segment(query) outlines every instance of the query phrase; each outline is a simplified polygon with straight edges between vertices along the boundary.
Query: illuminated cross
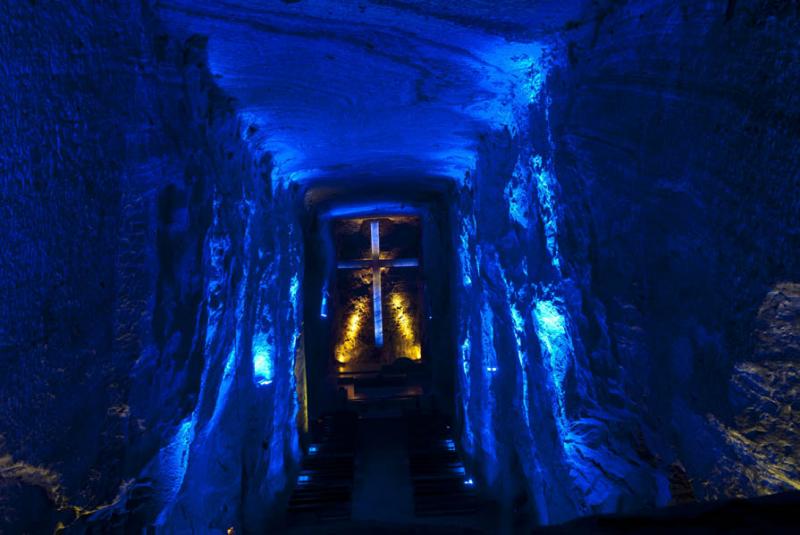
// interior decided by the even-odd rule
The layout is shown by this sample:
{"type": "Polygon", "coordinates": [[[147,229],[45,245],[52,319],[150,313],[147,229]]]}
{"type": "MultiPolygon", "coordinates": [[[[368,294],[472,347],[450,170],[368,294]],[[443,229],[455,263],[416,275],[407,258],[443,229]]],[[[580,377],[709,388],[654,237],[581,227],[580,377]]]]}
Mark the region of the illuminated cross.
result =
{"type": "Polygon", "coordinates": [[[371,257],[368,259],[348,261],[339,261],[337,267],[341,269],[355,269],[372,268],[372,285],[374,320],[375,343],[377,347],[383,347],[382,312],[381,271],[381,267],[418,267],[418,259],[380,259],[380,250],[379,220],[370,221],[371,229],[371,257]]]}

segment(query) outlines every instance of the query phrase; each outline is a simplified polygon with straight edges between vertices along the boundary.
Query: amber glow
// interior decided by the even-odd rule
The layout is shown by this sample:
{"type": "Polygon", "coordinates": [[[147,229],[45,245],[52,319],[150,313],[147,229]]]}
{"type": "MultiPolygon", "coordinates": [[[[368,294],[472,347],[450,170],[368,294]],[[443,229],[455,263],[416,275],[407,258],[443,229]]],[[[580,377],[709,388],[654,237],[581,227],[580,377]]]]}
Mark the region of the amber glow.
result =
{"type": "Polygon", "coordinates": [[[353,307],[345,321],[345,326],[335,350],[335,358],[341,364],[345,364],[352,358],[359,346],[359,342],[358,338],[365,320],[368,315],[368,297],[360,297],[352,301],[353,307]]]}
{"type": "Polygon", "coordinates": [[[402,337],[404,353],[400,355],[415,360],[421,360],[421,349],[414,331],[414,325],[412,317],[409,313],[409,308],[408,296],[399,292],[391,293],[390,302],[393,319],[398,332],[402,337]]]}

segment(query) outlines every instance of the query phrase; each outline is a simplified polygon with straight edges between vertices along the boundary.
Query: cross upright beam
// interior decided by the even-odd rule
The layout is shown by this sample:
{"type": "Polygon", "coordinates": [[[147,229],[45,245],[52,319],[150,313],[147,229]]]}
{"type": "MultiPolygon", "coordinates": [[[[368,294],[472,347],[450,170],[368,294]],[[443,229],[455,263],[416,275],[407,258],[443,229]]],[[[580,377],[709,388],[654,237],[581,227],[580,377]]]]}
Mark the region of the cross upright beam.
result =
{"type": "Polygon", "coordinates": [[[383,347],[382,316],[382,290],[380,264],[380,246],[379,221],[371,221],[371,227],[372,279],[374,324],[375,342],[377,347],[383,347]]]}
{"type": "Polygon", "coordinates": [[[338,262],[337,267],[341,269],[358,269],[371,268],[372,274],[373,311],[374,323],[375,343],[378,348],[383,347],[382,293],[381,274],[381,267],[416,267],[420,264],[417,259],[412,258],[400,259],[380,259],[380,229],[378,220],[371,220],[370,225],[371,247],[371,255],[369,259],[364,259],[338,262]]]}

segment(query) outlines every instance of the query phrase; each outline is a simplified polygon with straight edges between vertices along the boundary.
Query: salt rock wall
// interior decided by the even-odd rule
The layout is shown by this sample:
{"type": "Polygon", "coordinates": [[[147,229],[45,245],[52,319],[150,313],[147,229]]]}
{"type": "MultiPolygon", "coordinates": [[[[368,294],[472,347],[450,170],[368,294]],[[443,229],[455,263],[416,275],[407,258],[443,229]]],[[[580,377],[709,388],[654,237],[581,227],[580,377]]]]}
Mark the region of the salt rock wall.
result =
{"type": "MultiPolygon", "coordinates": [[[[587,286],[587,273],[560,250],[566,220],[554,160],[556,148],[552,138],[549,119],[552,99],[543,85],[527,106],[516,110],[517,122],[483,137],[479,146],[477,164],[458,194],[458,213],[453,222],[459,259],[456,267],[461,276],[455,291],[459,296],[458,325],[460,345],[459,394],[462,445],[470,460],[470,471],[491,495],[509,509],[504,516],[523,522],[524,515],[539,523],[556,523],[584,514],[636,510],[651,505],[664,505],[669,499],[669,481],[662,463],[658,463],[649,443],[655,439],[652,429],[638,420],[634,404],[625,398],[611,360],[611,346],[602,305],[587,286]]],[[[552,56],[530,74],[535,77],[546,77],[553,64],[552,56]]]]}
{"type": "Polygon", "coordinates": [[[773,2],[665,2],[599,3],[568,23],[551,43],[547,58],[530,70],[531,104],[514,110],[515,121],[481,138],[476,169],[466,178],[458,196],[458,213],[453,222],[458,259],[459,391],[463,444],[475,475],[518,514],[528,511],[545,524],[596,512],[628,512],[685,501],[756,495],[800,488],[796,447],[796,370],[797,306],[793,290],[800,275],[800,180],[797,146],[796,47],[788,46],[799,28],[797,7],[773,2]]]}
{"type": "Polygon", "coordinates": [[[800,27],[800,13],[793,3],[763,1],[706,3],[654,1],[600,9],[587,15],[564,34],[567,62],[550,77],[553,100],[551,120],[566,223],[562,249],[591,279],[591,290],[605,309],[614,365],[619,366],[625,395],[634,403],[642,420],[659,430],[659,441],[674,454],[674,466],[685,468],[684,486],[698,499],[748,496],[800,488],[796,451],[762,456],[775,435],[751,430],[738,414],[755,411],[766,419],[773,411],[787,416],[780,444],[793,442],[788,432],[798,398],[790,383],[795,370],[791,337],[797,337],[796,302],[783,303],[782,320],[765,312],[762,303],[779,288],[793,287],[800,277],[800,154],[797,149],[799,101],[795,89],[800,81],[795,37],[800,27]],[[762,382],[770,384],[775,406],[758,408],[762,382]],[[773,338],[770,351],[763,351],[765,336],[773,338]]]}
{"type": "Polygon", "coordinates": [[[298,322],[300,246],[286,205],[291,195],[273,175],[270,157],[249,148],[250,127],[239,122],[232,102],[216,88],[206,68],[203,38],[163,34],[145,4],[37,6],[33,3],[5,3],[2,8],[2,122],[2,236],[2,332],[0,440],[0,524],[34,532],[52,531],[57,522],[78,533],[90,527],[157,524],[171,530],[200,529],[199,510],[205,530],[264,523],[296,456],[295,353],[301,350],[298,322]]]}

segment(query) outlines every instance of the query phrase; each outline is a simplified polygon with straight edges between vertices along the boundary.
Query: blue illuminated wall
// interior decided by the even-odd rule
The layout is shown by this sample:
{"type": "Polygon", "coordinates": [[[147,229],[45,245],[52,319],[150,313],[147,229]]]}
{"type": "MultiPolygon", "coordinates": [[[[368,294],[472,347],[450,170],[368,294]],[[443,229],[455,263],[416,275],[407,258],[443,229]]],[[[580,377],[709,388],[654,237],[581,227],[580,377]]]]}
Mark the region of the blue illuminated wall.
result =
{"type": "MultiPolygon", "coordinates": [[[[770,49],[788,28],[797,28],[797,17],[777,7],[740,11],[727,23],[724,11],[708,5],[685,9],[679,31],[665,34],[656,28],[675,13],[674,3],[655,2],[624,6],[603,19],[603,30],[580,28],[567,32],[573,41],[564,49],[558,44],[529,65],[528,80],[516,75],[517,101],[497,112],[494,128],[480,139],[475,166],[460,183],[452,225],[457,256],[461,441],[477,480],[501,501],[529,504],[538,522],[551,523],[590,513],[633,511],[685,501],[757,495],[800,488],[794,456],[782,457],[773,444],[799,441],[788,420],[777,413],[797,395],[786,386],[794,375],[782,362],[794,349],[762,350],[777,340],[761,331],[776,320],[759,320],[781,294],[774,283],[800,277],[796,257],[789,253],[798,219],[797,174],[775,159],[797,160],[784,119],[772,106],[796,108],[786,91],[771,83],[744,82],[747,61],[760,63],[758,50],[770,49]],[[710,87],[710,73],[737,88],[730,94],[693,93],[674,80],[654,91],[647,80],[666,79],[690,56],[692,88],[710,87]],[[771,128],[754,119],[748,104],[731,95],[740,91],[752,95],[748,100],[770,117],[771,128]],[[764,435],[741,435],[755,421],[765,421],[764,435]],[[748,50],[728,67],[724,61],[735,48],[729,41],[748,50]],[[725,157],[735,146],[759,164],[725,157]],[[746,145],[741,127],[757,136],[758,149],[746,145]],[[760,387],[772,380],[777,387],[758,402],[760,387]],[[703,43],[703,56],[692,56],[690,43],[703,43]],[[757,30],[744,30],[748,13],[755,17],[757,30]],[[620,39],[642,46],[620,50],[620,39]]],[[[763,67],[777,76],[777,64],[763,67]]]]}
{"type": "MultiPolygon", "coordinates": [[[[203,270],[196,280],[203,285],[193,344],[197,361],[187,363],[187,372],[199,372],[196,394],[182,401],[178,426],[164,423],[159,454],[145,466],[142,476],[151,478],[159,509],[154,525],[168,531],[192,530],[201,525],[220,530],[236,525],[243,529],[259,529],[272,523],[290,485],[294,468],[300,456],[299,433],[304,426],[304,412],[298,392],[303,392],[301,321],[302,245],[293,207],[294,199],[273,167],[270,155],[249,144],[247,133],[252,125],[224,105],[212,114],[209,142],[221,144],[221,156],[212,163],[216,172],[209,186],[208,228],[201,249],[203,270]]],[[[199,83],[187,76],[188,90],[212,104],[225,98],[211,86],[207,96],[203,95],[203,84],[208,83],[207,73],[199,71],[199,83]]],[[[143,386],[146,396],[163,404],[170,391],[169,380],[159,379],[156,391],[143,386]]],[[[169,368],[158,367],[147,372],[169,377],[169,368]]],[[[201,61],[205,52],[200,46],[194,52],[201,61]]]]}
{"type": "Polygon", "coordinates": [[[519,503],[539,522],[552,523],[595,512],[627,512],[684,501],[760,495],[800,488],[796,424],[800,259],[798,14],[796,3],[759,0],[692,2],[505,2],[502,10],[486,2],[276,2],[171,0],[167,2],[5,2],[0,17],[0,237],[0,519],[19,531],[52,532],[58,522],[75,529],[157,525],[165,532],[271,528],[299,455],[298,432],[305,425],[304,343],[300,317],[306,269],[295,191],[320,178],[386,193],[390,178],[407,192],[434,191],[450,205],[425,217],[450,217],[449,256],[452,299],[433,311],[431,332],[456,332],[433,350],[457,360],[435,373],[455,372],[460,445],[477,488],[506,504],[519,503]]]}
{"type": "Polygon", "coordinates": [[[290,195],[269,154],[249,144],[250,124],[241,120],[208,71],[205,37],[167,34],[144,2],[112,5],[63,2],[44,7],[31,3],[8,3],[2,18],[3,77],[0,90],[8,111],[0,123],[3,176],[0,188],[3,209],[1,362],[0,461],[5,478],[0,493],[0,531],[52,532],[58,521],[76,531],[126,524],[134,530],[152,524],[169,533],[192,530],[261,529],[270,524],[298,457],[298,428],[303,419],[297,370],[303,367],[298,308],[302,298],[302,249],[290,195]]]}
{"type": "Polygon", "coordinates": [[[581,292],[580,312],[573,309],[570,319],[581,335],[600,408],[617,407],[629,415],[632,451],[624,456],[662,472],[653,487],[636,478],[638,498],[621,503],[635,507],[648,492],[657,504],[766,494],[800,488],[796,454],[778,454],[776,443],[800,443],[792,424],[778,416],[797,396],[787,385],[793,373],[782,364],[795,353],[790,343],[777,350],[773,331],[778,319],[764,317],[780,285],[798,280],[798,216],[797,129],[790,126],[799,106],[794,93],[800,74],[791,58],[797,50],[785,40],[800,26],[796,7],[783,3],[752,1],[686,4],[678,10],[672,2],[662,0],[622,6],[602,22],[606,30],[594,36],[579,29],[569,34],[576,44],[548,79],[555,174],[560,187],[559,246],[566,274],[581,292]],[[764,433],[748,432],[758,420],[764,433]],[[635,47],[619,47],[620,42],[637,43],[635,47]],[[768,393],[757,385],[774,384],[768,393]]]}
{"type": "Polygon", "coordinates": [[[548,77],[564,68],[558,53],[544,53],[516,75],[517,99],[506,113],[498,115],[496,129],[482,138],[474,171],[467,174],[458,194],[458,212],[454,219],[459,276],[460,401],[462,414],[462,445],[470,456],[476,479],[502,502],[526,502],[538,523],[558,523],[585,514],[631,510],[645,506],[667,505],[670,498],[667,466],[642,462],[640,451],[665,447],[638,414],[639,408],[630,400],[618,397],[618,381],[626,381],[614,371],[597,369],[596,364],[612,357],[602,305],[593,294],[590,273],[562,250],[570,218],[559,179],[551,117],[552,99],[548,77]],[[592,342],[591,355],[583,342],[588,335],[592,342]]]}

